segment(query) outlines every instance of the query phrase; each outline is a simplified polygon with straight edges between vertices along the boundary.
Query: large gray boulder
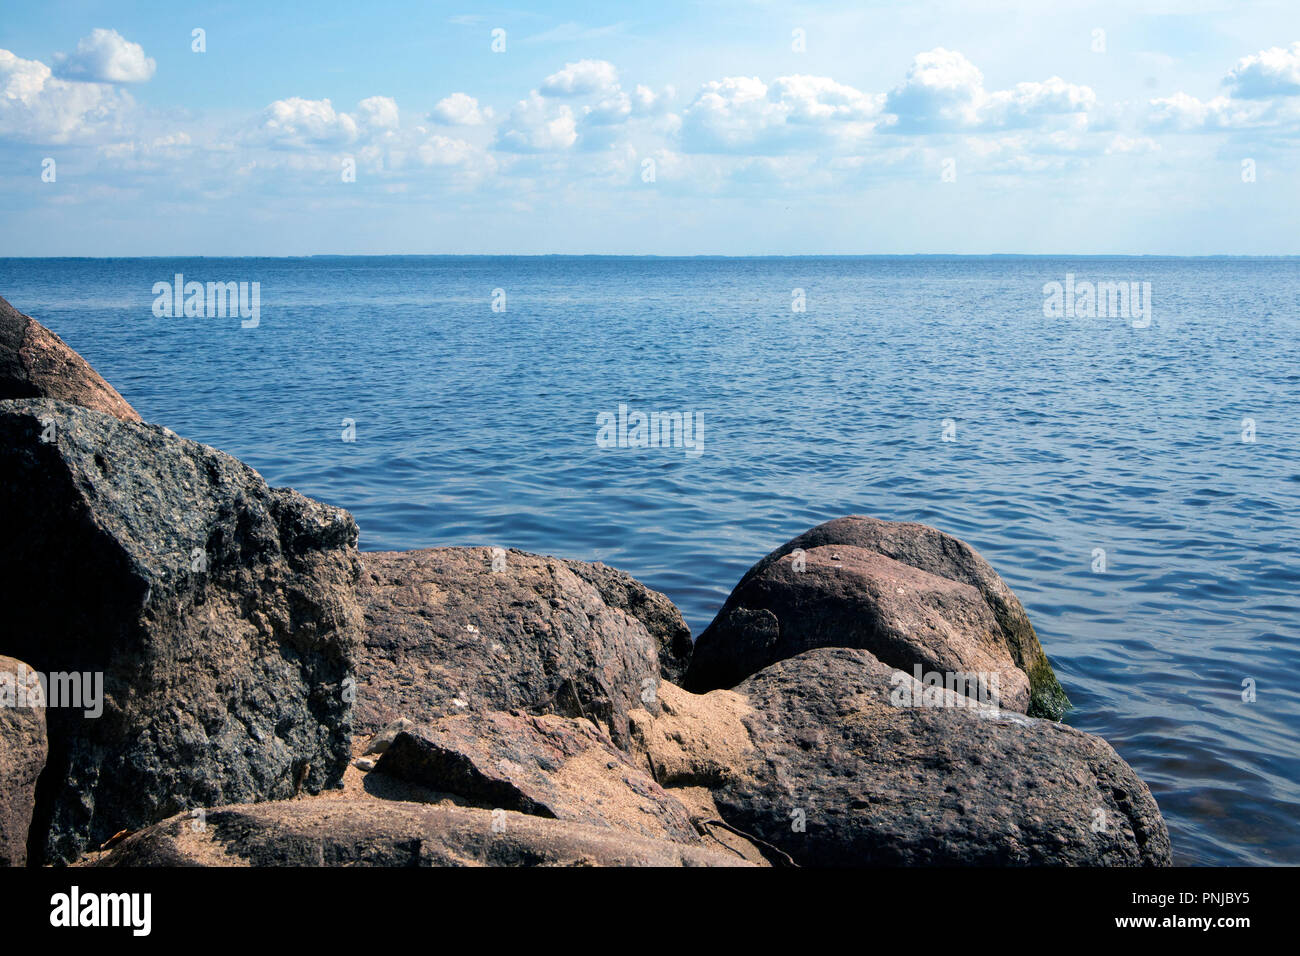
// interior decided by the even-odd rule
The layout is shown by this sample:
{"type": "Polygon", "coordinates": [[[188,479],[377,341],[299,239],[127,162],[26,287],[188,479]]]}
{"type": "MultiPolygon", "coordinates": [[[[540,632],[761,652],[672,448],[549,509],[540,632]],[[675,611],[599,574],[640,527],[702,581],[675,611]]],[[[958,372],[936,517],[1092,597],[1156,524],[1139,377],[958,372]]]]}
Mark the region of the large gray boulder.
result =
{"type": "Polygon", "coordinates": [[[615,584],[613,572],[590,566],[574,571],[578,563],[518,551],[477,547],[365,553],[362,593],[367,635],[359,670],[356,723],[359,730],[372,733],[403,716],[418,723],[468,710],[520,710],[588,718],[603,726],[617,744],[626,742],[628,710],[655,696],[665,641],[675,639],[673,628],[655,625],[667,615],[648,616],[643,609],[656,600],[633,598],[635,582],[615,584]],[[649,617],[657,632],[649,631],[641,617],[649,617]]]}
{"type": "Polygon", "coordinates": [[[256,472],[229,456],[155,426],[124,422],[106,414],[47,399],[0,401],[0,525],[6,529],[6,546],[0,550],[0,602],[6,610],[0,653],[14,654],[42,672],[87,675],[90,690],[102,678],[102,700],[47,707],[51,756],[37,790],[36,829],[43,834],[43,862],[67,862],[124,829],[138,829],[189,808],[286,797],[335,785],[350,756],[350,677],[362,619],[354,591],[359,577],[356,526],[350,515],[286,489],[270,489],[256,472]]]}
{"type": "MultiPolygon", "coordinates": [[[[729,685],[740,670],[755,671],[730,660],[733,646],[745,657],[748,649],[734,644],[738,613],[743,619],[751,582],[764,575],[772,565],[801,549],[805,554],[824,547],[852,547],[874,552],[915,569],[973,587],[984,600],[1001,630],[1002,641],[1014,665],[1026,674],[1030,688],[1029,715],[1059,719],[1070,703],[1056,678],[1021,603],[989,564],[971,546],[941,531],[918,523],[888,521],[856,515],[832,520],[807,531],[770,553],[751,568],[733,591],[712,624],[700,636],[683,686],[698,693],[729,685]]],[[[827,634],[815,643],[826,646],[844,646],[834,634],[827,634]]],[[[771,627],[771,620],[760,614],[753,619],[755,627],[771,627]]]]}
{"type": "Polygon", "coordinates": [[[28,835],[35,805],[35,790],[38,777],[45,765],[47,753],[47,737],[43,696],[34,671],[24,663],[5,656],[0,656],[0,867],[22,866],[26,863],[28,835]]]}
{"type": "Polygon", "coordinates": [[[52,398],[107,413],[126,421],[139,421],[141,416],[80,355],[65,344],[60,337],[30,317],[19,312],[8,302],[0,297],[0,400],[26,398],[52,398]]]}
{"type": "Polygon", "coordinates": [[[699,696],[665,694],[662,715],[633,714],[637,751],[670,794],[678,787],[708,786],[722,821],[771,851],[773,859],[817,866],[904,865],[1169,865],[1170,849],[1166,828],[1148,788],[1104,740],[1058,723],[986,706],[956,692],[927,688],[860,649],[818,648],[773,664],[733,688],[699,696]]]}

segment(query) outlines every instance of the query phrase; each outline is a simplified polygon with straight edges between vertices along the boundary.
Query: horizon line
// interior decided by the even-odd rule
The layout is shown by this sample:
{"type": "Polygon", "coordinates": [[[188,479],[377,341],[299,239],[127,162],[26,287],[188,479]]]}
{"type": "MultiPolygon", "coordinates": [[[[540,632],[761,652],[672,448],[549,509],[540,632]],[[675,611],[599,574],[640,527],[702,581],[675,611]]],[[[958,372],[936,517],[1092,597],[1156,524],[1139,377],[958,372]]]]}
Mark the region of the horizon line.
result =
{"type": "Polygon", "coordinates": [[[1192,255],[1157,253],[840,253],[734,254],[712,253],[686,254],[536,253],[308,253],[275,255],[241,254],[106,255],[0,255],[0,261],[11,260],[39,261],[46,260],[231,259],[329,259],[394,258],[481,259],[500,258],[617,259],[728,259],[743,260],[766,259],[995,259],[1156,259],[1179,260],[1242,259],[1300,259],[1300,253],[1233,254],[1223,253],[1192,255]]]}

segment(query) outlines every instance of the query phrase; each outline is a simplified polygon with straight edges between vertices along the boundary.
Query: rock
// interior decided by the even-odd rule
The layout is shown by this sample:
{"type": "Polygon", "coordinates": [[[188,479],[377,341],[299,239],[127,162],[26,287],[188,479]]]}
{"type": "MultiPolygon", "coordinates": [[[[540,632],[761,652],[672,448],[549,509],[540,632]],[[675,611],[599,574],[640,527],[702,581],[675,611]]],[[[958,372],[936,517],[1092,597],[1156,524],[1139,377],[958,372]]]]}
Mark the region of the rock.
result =
{"type": "Polygon", "coordinates": [[[574,572],[572,562],[512,550],[495,554],[489,548],[439,548],[413,551],[365,553],[362,598],[365,609],[366,639],[360,670],[355,725],[364,732],[374,732],[399,716],[421,722],[467,710],[523,710],[591,719],[603,725],[620,747],[627,738],[627,712],[653,693],[659,678],[660,646],[641,620],[607,603],[596,585],[574,572]]]}
{"type": "Polygon", "coordinates": [[[19,312],[0,297],[0,399],[51,398],[103,412],[125,421],[141,421],[140,416],[82,357],[63,342],[60,337],[33,319],[19,312]]]}
{"type": "Polygon", "coordinates": [[[224,808],[208,813],[205,826],[196,830],[187,816],[176,817],[128,837],[94,866],[515,866],[743,866],[751,864],[734,852],[643,837],[618,830],[500,810],[352,798],[340,800],[317,798],[224,808]]]}
{"type": "Polygon", "coordinates": [[[376,734],[372,736],[364,751],[365,754],[381,754],[385,752],[399,733],[411,729],[415,726],[413,722],[405,718],[398,718],[376,734]]]}
{"type": "Polygon", "coordinates": [[[350,515],[286,489],[270,489],[256,472],[231,457],[155,426],[123,422],[102,413],[47,399],[0,402],[0,521],[8,536],[0,555],[0,600],[7,612],[0,648],[39,669],[102,679],[102,715],[86,716],[86,707],[48,707],[50,762],[38,788],[35,827],[44,834],[43,862],[66,862],[124,829],[139,829],[188,808],[286,797],[335,785],[350,758],[349,685],[359,633],[357,528],[350,515]]]}
{"type": "Polygon", "coordinates": [[[680,685],[690,660],[693,644],[691,633],[678,608],[665,595],[649,588],[625,572],[610,567],[600,562],[591,563],[565,559],[565,564],[577,575],[595,586],[608,606],[623,611],[641,622],[658,644],[660,675],[664,680],[680,685]]]}
{"type": "Polygon", "coordinates": [[[362,757],[354,760],[353,765],[358,769],[365,772],[370,772],[376,767],[376,760],[366,757],[362,757]]]}
{"type": "Polygon", "coordinates": [[[707,780],[721,819],[759,844],[802,865],[1169,865],[1170,849],[1166,828],[1148,788],[1104,740],[1061,724],[987,707],[953,692],[934,691],[929,706],[895,706],[922,703],[923,686],[859,649],[821,648],[775,663],[730,690],[674,701],[672,713],[649,721],[640,738],[658,740],[649,749],[658,777],[671,794],[676,780],[707,780]],[[704,736],[715,725],[732,739],[705,752],[699,740],[682,735],[694,755],[690,760],[664,749],[674,727],[654,731],[658,719],[695,724],[704,736]],[[720,723],[707,715],[721,711],[730,715],[720,723]],[[745,740],[736,741],[738,723],[744,727],[745,740]]]}
{"type": "Polygon", "coordinates": [[[622,829],[649,837],[693,844],[701,842],[687,809],[638,768],[589,721],[550,715],[534,716],[519,711],[466,714],[439,719],[399,734],[377,763],[375,771],[493,808],[622,829]]]}
{"type": "Polygon", "coordinates": [[[666,682],[660,685],[660,714],[654,715],[643,709],[634,710],[630,716],[633,755],[641,760],[653,778],[666,788],[700,787],[709,788],[720,786],[732,775],[743,771],[748,762],[756,756],[745,720],[752,711],[745,698],[732,691],[720,690],[702,695],[692,694],[666,682]]]}
{"type": "Polygon", "coordinates": [[[1011,656],[998,623],[978,590],[967,584],[925,572],[871,550],[842,545],[808,548],[799,562],[790,553],[746,577],[733,592],[728,605],[701,638],[691,663],[692,687],[705,690],[733,686],[768,665],[816,647],[854,647],[869,650],[879,661],[899,669],[938,673],[982,699],[1024,713],[1030,703],[1029,680],[1011,656]]]}
{"type": "Polygon", "coordinates": [[[34,808],[37,779],[45,765],[47,754],[46,718],[39,683],[32,686],[28,680],[34,672],[22,662],[0,655],[0,866],[13,867],[26,865],[28,836],[34,808]]]}
{"type": "MultiPolygon", "coordinates": [[[[888,521],[857,515],[836,519],[813,528],[776,549],[751,568],[737,586],[736,592],[774,563],[799,548],[806,552],[823,546],[851,546],[877,552],[889,558],[931,574],[971,585],[980,592],[1001,628],[1013,662],[1028,675],[1031,695],[1028,714],[1058,719],[1070,705],[1042,649],[1021,603],[988,563],[969,545],[936,529],[916,523],[888,521]]],[[[693,663],[684,685],[697,692],[712,689],[704,679],[696,676],[693,663]]],[[[697,656],[714,641],[709,626],[696,643],[697,656]]],[[[735,591],[714,621],[726,621],[735,607],[735,591]]]]}

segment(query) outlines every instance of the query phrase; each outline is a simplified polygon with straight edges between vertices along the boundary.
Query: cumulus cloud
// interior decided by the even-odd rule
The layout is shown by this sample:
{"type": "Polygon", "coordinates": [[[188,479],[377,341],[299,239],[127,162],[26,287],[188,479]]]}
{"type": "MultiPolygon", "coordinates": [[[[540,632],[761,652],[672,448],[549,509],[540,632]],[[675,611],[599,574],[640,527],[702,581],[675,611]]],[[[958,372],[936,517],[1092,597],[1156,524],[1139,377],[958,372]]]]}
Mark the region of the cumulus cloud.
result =
{"type": "Polygon", "coordinates": [[[1255,99],[1279,96],[1300,96],[1300,41],[1295,41],[1289,48],[1275,47],[1241,58],[1223,81],[1229,88],[1232,96],[1244,99],[1255,99]]]}
{"type": "Polygon", "coordinates": [[[583,113],[584,121],[593,125],[614,125],[622,123],[631,117],[633,110],[633,101],[628,95],[620,90],[616,90],[605,96],[595,104],[585,107],[583,113]]]}
{"type": "Polygon", "coordinates": [[[585,59],[577,62],[566,64],[565,68],[547,77],[540,86],[540,92],[543,96],[558,97],[569,97],[605,93],[612,93],[618,89],[618,72],[612,63],[602,60],[585,59]]]}
{"type": "Polygon", "coordinates": [[[660,115],[667,111],[670,101],[675,97],[675,89],[670,85],[661,92],[657,94],[652,88],[638,83],[632,95],[632,104],[634,112],[640,115],[660,115]]]}
{"type": "Polygon", "coordinates": [[[509,152],[538,152],[569,149],[577,140],[577,125],[572,109],[567,105],[556,106],[534,90],[527,99],[519,101],[497,133],[496,148],[509,152]]]}
{"type": "Polygon", "coordinates": [[[56,54],[54,58],[54,71],[60,78],[90,82],[121,84],[142,83],[153,77],[156,67],[155,60],[146,56],[141,45],[127,40],[115,30],[98,28],[79,41],[74,54],[56,54]]]}
{"type": "Polygon", "coordinates": [[[123,112],[133,105],[131,97],[106,84],[64,81],[53,76],[51,69],[39,61],[20,58],[8,50],[0,49],[0,137],[26,142],[64,143],[90,138],[101,132],[120,132],[123,112]]]}
{"type": "Polygon", "coordinates": [[[405,167],[448,168],[456,177],[473,179],[495,168],[495,162],[483,149],[466,141],[431,131],[423,125],[402,126],[399,105],[391,96],[371,96],[360,101],[353,112],[338,111],[329,99],[314,100],[294,98],[275,101],[267,107],[256,124],[243,136],[244,145],[270,147],[270,152],[257,158],[257,167],[268,169],[282,167],[318,171],[336,169],[340,157],[355,157],[359,166],[373,174],[389,175],[405,167]]]}
{"type": "Polygon", "coordinates": [[[869,131],[868,121],[878,112],[881,100],[824,77],[796,75],[777,78],[769,88],[759,77],[730,77],[706,83],[682,115],[681,137],[684,148],[693,152],[780,152],[800,145],[811,146],[824,140],[826,134],[838,131],[859,134],[869,131]]]}
{"type": "Polygon", "coordinates": [[[395,100],[389,97],[379,96],[373,96],[362,100],[358,105],[359,122],[370,129],[375,130],[396,130],[399,125],[399,111],[395,100]]]}
{"type": "Polygon", "coordinates": [[[1230,131],[1266,127],[1293,127],[1300,119],[1300,40],[1287,47],[1275,47],[1241,58],[1222,81],[1230,93],[1204,100],[1183,92],[1149,101],[1145,119],[1148,129],[1166,132],[1211,131],[1230,131]]]}
{"type": "Polygon", "coordinates": [[[1224,95],[1203,101],[1182,91],[1167,97],[1154,99],[1149,102],[1146,124],[1149,129],[1163,132],[1222,131],[1251,128],[1279,121],[1285,111],[1266,101],[1238,101],[1224,95]]]}
{"type": "Polygon", "coordinates": [[[416,147],[416,155],[424,166],[459,166],[482,162],[484,158],[480,151],[465,141],[433,133],[416,147]]]}
{"type": "Polygon", "coordinates": [[[1052,77],[1043,82],[1020,82],[1011,90],[993,92],[984,97],[977,111],[977,122],[992,127],[1014,127],[1035,125],[1041,118],[1074,114],[1085,114],[1097,108],[1097,98],[1091,88],[1068,83],[1058,77],[1052,77]]]}
{"type": "Polygon", "coordinates": [[[873,97],[826,77],[803,75],[776,78],[769,93],[785,113],[789,122],[817,123],[836,120],[865,120],[878,113],[882,100],[878,97],[873,97]]]}
{"type": "Polygon", "coordinates": [[[490,107],[481,107],[476,99],[462,92],[456,92],[440,100],[435,106],[430,117],[438,122],[448,125],[473,126],[483,125],[492,118],[493,113],[490,107]]]}
{"type": "Polygon", "coordinates": [[[1090,88],[1069,83],[1056,76],[1042,82],[1021,82],[1010,90],[986,91],[982,72],[960,52],[937,48],[916,55],[903,82],[888,94],[883,109],[893,117],[890,125],[895,132],[952,132],[1034,127],[1062,118],[1081,118],[1097,107],[1097,98],[1090,88]]]}
{"type": "Polygon", "coordinates": [[[889,93],[884,110],[897,117],[896,126],[901,130],[928,130],[972,127],[976,125],[978,104],[983,94],[983,74],[959,52],[938,48],[915,55],[903,83],[889,93]]]}
{"type": "Polygon", "coordinates": [[[257,134],[266,142],[285,146],[300,147],[315,144],[344,144],[356,141],[358,134],[358,125],[355,119],[347,113],[336,111],[329,99],[314,100],[293,97],[272,102],[265,110],[257,134]]]}

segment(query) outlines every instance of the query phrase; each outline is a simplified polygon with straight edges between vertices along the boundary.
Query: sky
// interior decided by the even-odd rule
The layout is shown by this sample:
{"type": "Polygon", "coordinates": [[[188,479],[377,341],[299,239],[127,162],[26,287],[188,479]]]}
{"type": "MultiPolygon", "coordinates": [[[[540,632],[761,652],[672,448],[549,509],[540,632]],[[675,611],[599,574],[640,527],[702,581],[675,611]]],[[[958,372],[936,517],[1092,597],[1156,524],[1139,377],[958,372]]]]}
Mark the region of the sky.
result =
{"type": "Polygon", "coordinates": [[[489,4],[314,2],[0,2],[0,256],[447,254],[791,255],[952,253],[1230,255],[1300,255],[1300,4],[1293,0],[966,0],[905,0],[822,3],[712,2],[489,4]]]}

